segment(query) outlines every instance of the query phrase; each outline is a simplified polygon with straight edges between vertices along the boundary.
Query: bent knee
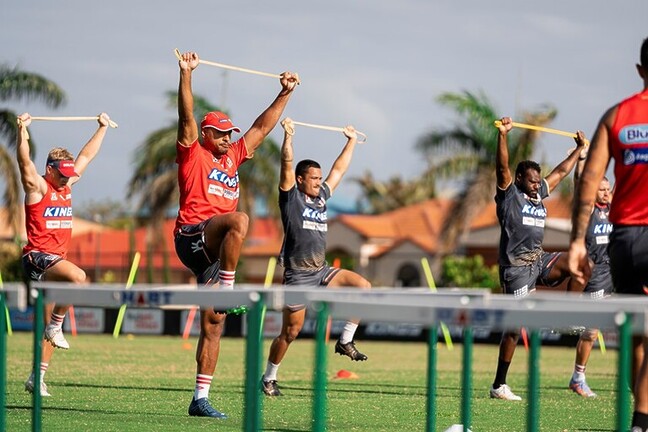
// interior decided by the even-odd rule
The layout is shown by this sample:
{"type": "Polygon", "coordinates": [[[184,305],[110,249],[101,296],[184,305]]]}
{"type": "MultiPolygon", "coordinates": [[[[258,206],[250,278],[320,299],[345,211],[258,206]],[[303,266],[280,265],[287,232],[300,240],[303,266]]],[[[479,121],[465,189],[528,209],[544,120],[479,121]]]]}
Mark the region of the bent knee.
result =
{"type": "Polygon", "coordinates": [[[247,234],[249,223],[249,218],[247,214],[241,212],[237,212],[230,215],[232,216],[230,228],[237,233],[243,236],[247,234]]]}
{"type": "Polygon", "coordinates": [[[587,329],[581,334],[580,339],[584,341],[593,342],[597,339],[598,335],[598,330],[594,329],[587,329]]]}
{"type": "Polygon", "coordinates": [[[70,281],[76,284],[81,284],[85,282],[86,280],[86,275],[85,271],[79,268],[78,268],[70,274],[70,281]]]}
{"type": "Polygon", "coordinates": [[[299,334],[300,330],[301,329],[289,329],[284,333],[283,338],[285,342],[289,344],[296,340],[299,334]]]}

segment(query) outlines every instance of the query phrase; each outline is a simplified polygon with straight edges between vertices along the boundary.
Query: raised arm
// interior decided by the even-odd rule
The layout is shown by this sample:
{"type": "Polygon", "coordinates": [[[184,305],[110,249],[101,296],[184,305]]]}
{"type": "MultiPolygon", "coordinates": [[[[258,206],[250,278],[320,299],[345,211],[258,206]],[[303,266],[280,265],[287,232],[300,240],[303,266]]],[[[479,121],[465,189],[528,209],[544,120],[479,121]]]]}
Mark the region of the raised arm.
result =
{"type": "MultiPolygon", "coordinates": [[[[99,152],[101,145],[106,134],[110,119],[106,113],[101,113],[98,117],[98,122],[99,124],[98,128],[90,139],[82,148],[77,156],[74,166],[76,172],[81,177],[89,164],[99,152]]],[[[76,183],[80,177],[74,177],[70,179],[70,185],[76,183]]]]}
{"type": "Polygon", "coordinates": [[[572,229],[568,260],[569,269],[573,277],[580,283],[584,283],[589,276],[590,270],[585,243],[585,238],[597,190],[604,175],[610,160],[608,141],[609,130],[616,115],[616,106],[605,114],[599,123],[592,139],[583,170],[575,190],[572,218],[572,229]]]}
{"type": "Polygon", "coordinates": [[[585,148],[586,142],[585,136],[582,131],[577,131],[575,139],[577,146],[575,150],[567,156],[568,157],[555,167],[545,178],[549,187],[549,192],[553,191],[555,188],[574,168],[579,159],[582,150],[585,148]]]}
{"type": "Polygon", "coordinates": [[[507,139],[508,132],[512,129],[512,119],[509,117],[504,117],[500,120],[501,124],[498,128],[499,131],[498,136],[496,160],[496,169],[497,187],[501,189],[505,189],[509,187],[512,181],[509,165],[508,140],[507,139]]]}
{"type": "MultiPolygon", "coordinates": [[[[579,157],[574,170],[574,190],[577,186],[579,181],[582,174],[589,149],[589,146],[586,146],[581,149],[579,157]]],[[[576,147],[573,151],[577,151],[576,147]]]]}
{"type": "Polygon", "coordinates": [[[26,196],[26,202],[38,202],[46,192],[47,188],[45,180],[38,173],[37,169],[30,156],[29,137],[27,128],[31,123],[31,117],[27,112],[17,117],[18,126],[17,147],[17,159],[21,180],[26,196]]]}
{"type": "Polygon", "coordinates": [[[244,135],[246,147],[249,155],[252,155],[259,146],[276,125],[286,106],[294,89],[300,83],[298,74],[289,72],[285,72],[281,74],[280,82],[283,88],[272,103],[254,122],[251,127],[244,135]]]}
{"type": "Polygon", "coordinates": [[[177,139],[180,144],[186,147],[190,147],[198,138],[198,128],[194,116],[194,104],[191,79],[193,70],[198,66],[199,62],[198,54],[194,52],[188,52],[181,55],[179,62],[180,74],[178,96],[178,118],[179,116],[178,126],[177,139]]]}
{"type": "Polygon", "coordinates": [[[281,163],[279,188],[283,191],[289,191],[295,184],[295,174],[293,170],[293,161],[294,155],[292,142],[292,138],[294,134],[294,124],[290,118],[286,118],[280,123],[284,129],[284,138],[281,149],[281,163]]]}
{"type": "Polygon", "coordinates": [[[355,146],[357,142],[357,134],[353,126],[348,125],[344,128],[343,133],[346,138],[347,136],[347,142],[342,151],[335,161],[325,181],[328,186],[332,194],[339,184],[343,176],[347,170],[350,163],[355,146]]]}

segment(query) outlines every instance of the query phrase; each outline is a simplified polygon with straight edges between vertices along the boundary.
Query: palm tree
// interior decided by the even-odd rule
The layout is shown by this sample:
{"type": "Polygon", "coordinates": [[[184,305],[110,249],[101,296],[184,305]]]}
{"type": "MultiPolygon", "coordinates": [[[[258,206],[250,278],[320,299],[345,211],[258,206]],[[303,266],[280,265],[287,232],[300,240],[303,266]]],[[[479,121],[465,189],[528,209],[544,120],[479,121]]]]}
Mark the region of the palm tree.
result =
{"type": "MultiPolygon", "coordinates": [[[[160,248],[162,239],[158,234],[169,210],[177,205],[179,197],[176,158],[177,124],[174,120],[167,126],[151,133],[135,151],[135,170],[129,182],[128,191],[128,199],[139,196],[138,213],[146,213],[148,222],[147,249],[150,252],[160,248]]],[[[239,171],[241,182],[239,209],[247,213],[252,224],[255,217],[255,201],[260,198],[276,204],[278,192],[278,168],[280,160],[280,150],[275,141],[267,139],[256,151],[254,159],[242,165],[239,171]]],[[[224,111],[209,103],[205,98],[194,95],[195,118],[201,118],[204,113],[211,111],[224,111]]],[[[170,90],[167,94],[168,106],[175,109],[177,105],[177,92],[170,90]]],[[[276,205],[268,205],[268,213],[276,217],[278,210],[276,205]]]]}
{"type": "MultiPolygon", "coordinates": [[[[500,117],[490,101],[483,93],[474,94],[466,90],[461,93],[443,93],[437,99],[439,103],[452,109],[462,117],[462,122],[449,129],[432,131],[420,138],[417,144],[417,149],[427,156],[431,166],[424,175],[458,181],[460,190],[451,213],[453,217],[447,218],[444,222],[437,261],[437,266],[443,256],[454,251],[461,236],[466,233],[471,223],[481,209],[494,198],[496,181],[495,172],[495,159],[497,143],[497,130],[493,125],[493,121],[500,117]]],[[[514,129],[509,135],[508,142],[512,170],[519,161],[530,158],[533,153],[539,133],[535,131],[514,129]]],[[[557,112],[553,107],[545,106],[537,111],[527,112],[517,116],[523,122],[541,126],[547,124],[556,117],[557,112]]]]}
{"type": "MultiPolygon", "coordinates": [[[[8,221],[17,236],[20,231],[18,224],[21,207],[21,189],[14,152],[18,132],[16,120],[17,114],[9,108],[0,107],[0,169],[3,173],[4,183],[3,205],[8,209],[8,221]]],[[[65,95],[63,91],[58,85],[42,76],[34,73],[23,71],[16,67],[12,68],[6,65],[0,65],[0,101],[4,102],[10,100],[37,100],[44,103],[47,107],[56,108],[65,103],[65,95]]],[[[34,152],[34,140],[30,139],[31,151],[34,152]]]]}
{"type": "Polygon", "coordinates": [[[371,172],[367,171],[361,177],[352,179],[362,188],[361,201],[358,203],[360,208],[366,207],[366,212],[374,214],[379,214],[430,199],[435,197],[435,184],[434,177],[426,174],[418,178],[408,181],[403,179],[399,176],[394,176],[386,181],[379,181],[373,178],[371,172]]]}

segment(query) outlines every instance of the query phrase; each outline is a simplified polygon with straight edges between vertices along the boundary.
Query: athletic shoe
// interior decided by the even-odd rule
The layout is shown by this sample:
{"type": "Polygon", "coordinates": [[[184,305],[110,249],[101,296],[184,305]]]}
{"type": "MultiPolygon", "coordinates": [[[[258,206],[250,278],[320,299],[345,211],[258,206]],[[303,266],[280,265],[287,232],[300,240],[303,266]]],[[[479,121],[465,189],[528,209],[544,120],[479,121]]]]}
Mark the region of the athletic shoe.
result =
{"type": "Polygon", "coordinates": [[[228,309],[226,312],[227,314],[240,315],[246,314],[249,310],[249,308],[245,305],[240,305],[233,308],[228,309]]]}
{"type": "Polygon", "coordinates": [[[268,396],[283,396],[278,387],[277,382],[278,381],[274,380],[267,381],[263,379],[261,381],[261,385],[263,393],[268,396]]]}
{"type": "Polygon", "coordinates": [[[593,398],[597,397],[596,393],[595,393],[590,389],[585,380],[581,381],[576,381],[572,378],[570,381],[569,386],[570,389],[577,394],[583,397],[589,398],[593,398]]]}
{"type": "Polygon", "coordinates": [[[207,398],[201,398],[197,400],[192,397],[192,401],[188,409],[188,414],[191,416],[206,417],[210,417],[220,419],[227,419],[227,415],[216,410],[211,406],[207,398]]]}
{"type": "MultiPolygon", "coordinates": [[[[29,391],[27,392],[32,393],[34,392],[34,386],[33,375],[31,375],[25,383],[25,391],[29,391]]],[[[48,391],[47,386],[42,380],[40,383],[40,393],[42,397],[51,397],[51,395],[48,391]]]]}
{"type": "Polygon", "coordinates": [[[508,385],[503,384],[498,388],[496,389],[493,387],[490,388],[490,397],[492,398],[506,400],[515,401],[519,401],[523,399],[513,393],[508,385]]]}
{"type": "Polygon", "coordinates": [[[69,344],[65,338],[62,329],[58,327],[52,325],[48,325],[45,330],[44,335],[45,339],[51,343],[55,347],[63,349],[69,349],[69,344]]]}
{"type": "Polygon", "coordinates": [[[335,346],[335,353],[342,355],[346,355],[354,361],[363,361],[367,360],[367,356],[360,352],[356,349],[355,344],[353,340],[343,345],[338,339],[335,346]]]}

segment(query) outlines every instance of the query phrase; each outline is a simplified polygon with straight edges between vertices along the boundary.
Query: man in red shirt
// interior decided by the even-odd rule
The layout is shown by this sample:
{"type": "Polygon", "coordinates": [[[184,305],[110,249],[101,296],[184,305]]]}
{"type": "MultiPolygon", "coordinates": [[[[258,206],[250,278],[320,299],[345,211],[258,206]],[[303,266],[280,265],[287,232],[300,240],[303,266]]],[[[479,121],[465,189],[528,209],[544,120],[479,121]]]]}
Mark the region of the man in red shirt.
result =
{"type": "MultiPolygon", "coordinates": [[[[180,192],[180,205],[174,234],[176,251],[182,263],[195,274],[198,284],[209,285],[218,284],[220,289],[233,289],[236,268],[242,246],[248,227],[248,215],[236,211],[239,197],[239,186],[238,167],[253,156],[256,149],[275,126],[283,112],[294,89],[299,83],[299,75],[284,71],[280,76],[281,90],[273,102],[255,121],[249,130],[235,142],[231,141],[232,131],[241,132],[223,112],[208,112],[201,121],[200,132],[203,141],[199,142],[199,131],[195,120],[191,80],[193,70],[199,65],[199,56],[192,51],[181,55],[179,62],[180,73],[178,105],[179,118],[177,144],[178,179],[180,192]]],[[[201,330],[196,353],[197,369],[194,394],[188,411],[190,416],[201,416],[225,419],[226,415],[214,409],[208,401],[209,390],[219,355],[220,341],[226,315],[212,308],[201,309],[200,320],[201,330]]]]}
{"type": "MultiPolygon", "coordinates": [[[[573,277],[585,281],[591,272],[585,241],[589,221],[598,187],[611,159],[614,158],[615,190],[609,215],[613,228],[609,238],[608,252],[614,288],[619,294],[645,295],[648,291],[648,92],[648,38],[643,41],[640,53],[641,64],[635,65],[643,83],[643,90],[609,109],[600,120],[593,138],[580,182],[576,190],[574,211],[572,217],[572,237],[569,253],[569,266],[573,277]]],[[[634,386],[635,406],[632,432],[648,432],[648,334],[633,337],[634,352],[634,386]]]]}
{"type": "MultiPolygon", "coordinates": [[[[99,127],[82,149],[75,160],[72,154],[64,148],[54,148],[48,154],[45,176],[40,176],[30,156],[29,139],[27,128],[31,123],[31,117],[27,112],[18,117],[17,159],[25,195],[25,218],[27,237],[27,244],[23,250],[22,264],[27,279],[33,281],[45,280],[71,282],[80,284],[85,282],[85,272],[66,258],[72,227],[71,186],[76,183],[99,151],[110,120],[107,114],[103,113],[98,116],[99,127]]],[[[47,304],[44,315],[46,326],[43,338],[49,343],[43,345],[40,367],[40,392],[42,396],[51,396],[44,381],[44,377],[55,348],[68,349],[69,345],[62,332],[62,323],[70,305],[61,305],[47,304]]],[[[27,391],[33,392],[35,386],[33,372],[24,385],[27,391]]]]}

